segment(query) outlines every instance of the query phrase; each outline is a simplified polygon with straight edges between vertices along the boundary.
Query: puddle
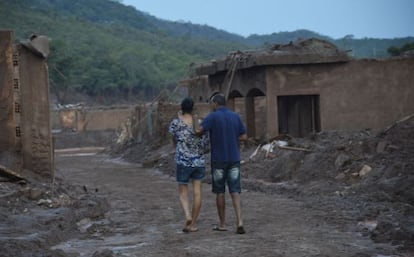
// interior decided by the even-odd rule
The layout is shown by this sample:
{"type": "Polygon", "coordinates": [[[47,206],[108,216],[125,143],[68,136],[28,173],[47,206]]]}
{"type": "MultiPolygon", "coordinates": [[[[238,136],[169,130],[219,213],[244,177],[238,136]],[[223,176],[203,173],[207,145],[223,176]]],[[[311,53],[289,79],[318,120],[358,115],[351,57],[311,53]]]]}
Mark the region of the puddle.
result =
{"type": "Polygon", "coordinates": [[[138,249],[152,244],[144,241],[148,239],[140,235],[123,235],[119,234],[111,237],[83,240],[75,239],[67,241],[52,247],[51,249],[54,250],[59,249],[67,253],[77,253],[81,257],[88,257],[93,255],[97,251],[101,250],[108,249],[112,251],[116,254],[123,256],[130,256],[130,254],[136,253],[138,249]]]}
{"type": "Polygon", "coordinates": [[[97,154],[106,149],[103,147],[85,147],[81,148],[73,148],[59,149],[55,149],[55,154],[57,154],[62,157],[74,157],[81,156],[79,157],[86,156],[90,156],[97,155],[97,154]]]}

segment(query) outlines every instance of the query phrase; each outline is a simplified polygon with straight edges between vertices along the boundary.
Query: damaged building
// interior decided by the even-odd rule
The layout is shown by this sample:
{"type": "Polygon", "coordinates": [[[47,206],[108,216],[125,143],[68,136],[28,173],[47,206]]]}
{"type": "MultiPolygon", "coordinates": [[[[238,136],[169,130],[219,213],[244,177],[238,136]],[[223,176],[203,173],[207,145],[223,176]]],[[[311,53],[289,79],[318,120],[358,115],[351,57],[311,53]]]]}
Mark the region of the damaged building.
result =
{"type": "Polygon", "coordinates": [[[53,148],[50,125],[49,96],[49,79],[46,59],[49,53],[48,38],[43,36],[33,36],[28,40],[19,43],[15,43],[12,31],[0,31],[0,147],[0,163],[2,172],[13,171],[13,175],[24,177],[39,177],[49,179],[53,178],[53,148]]]}
{"type": "Polygon", "coordinates": [[[182,82],[183,86],[188,87],[189,95],[199,102],[206,102],[211,94],[216,91],[223,92],[227,97],[229,107],[237,111],[245,120],[249,137],[268,139],[281,134],[288,134],[298,137],[302,137],[314,132],[333,130],[351,130],[370,129],[377,132],[403,117],[414,113],[414,72],[414,57],[400,57],[385,59],[353,59],[346,53],[327,41],[316,39],[308,39],[284,45],[275,45],[269,49],[258,51],[234,52],[221,59],[194,66],[194,76],[182,82]]]}

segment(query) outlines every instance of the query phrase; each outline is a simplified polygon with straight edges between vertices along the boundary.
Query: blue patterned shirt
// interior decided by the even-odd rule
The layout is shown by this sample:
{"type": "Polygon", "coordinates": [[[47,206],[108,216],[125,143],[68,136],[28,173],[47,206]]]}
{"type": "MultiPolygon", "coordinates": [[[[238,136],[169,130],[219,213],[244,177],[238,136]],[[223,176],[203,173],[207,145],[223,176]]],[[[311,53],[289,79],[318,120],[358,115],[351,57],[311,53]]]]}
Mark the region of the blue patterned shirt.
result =
{"type": "Polygon", "coordinates": [[[208,135],[199,136],[195,135],[194,131],[192,126],[187,125],[185,122],[178,118],[175,118],[170,124],[169,131],[175,139],[177,143],[176,147],[175,160],[177,164],[189,167],[205,167],[205,159],[204,152],[208,144],[208,135]]]}

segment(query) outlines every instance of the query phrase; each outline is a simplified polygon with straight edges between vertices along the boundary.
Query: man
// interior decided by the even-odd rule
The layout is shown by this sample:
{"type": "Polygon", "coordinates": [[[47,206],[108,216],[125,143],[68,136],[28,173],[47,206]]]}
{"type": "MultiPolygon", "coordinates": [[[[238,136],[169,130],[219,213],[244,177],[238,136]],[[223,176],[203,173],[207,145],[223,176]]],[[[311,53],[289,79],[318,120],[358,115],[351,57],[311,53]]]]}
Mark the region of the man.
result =
{"type": "Polygon", "coordinates": [[[200,135],[209,131],[211,150],[212,189],[216,196],[216,203],[220,224],[213,230],[222,231],[226,231],[225,216],[225,185],[227,184],[235,212],[237,221],[237,228],[236,232],[239,234],[244,234],[245,230],[243,226],[240,195],[241,191],[240,174],[240,155],[239,140],[247,140],[246,129],[238,114],[229,110],[226,106],[226,100],[224,95],[219,93],[212,96],[210,100],[213,111],[202,121],[201,126],[196,133],[200,135]]]}

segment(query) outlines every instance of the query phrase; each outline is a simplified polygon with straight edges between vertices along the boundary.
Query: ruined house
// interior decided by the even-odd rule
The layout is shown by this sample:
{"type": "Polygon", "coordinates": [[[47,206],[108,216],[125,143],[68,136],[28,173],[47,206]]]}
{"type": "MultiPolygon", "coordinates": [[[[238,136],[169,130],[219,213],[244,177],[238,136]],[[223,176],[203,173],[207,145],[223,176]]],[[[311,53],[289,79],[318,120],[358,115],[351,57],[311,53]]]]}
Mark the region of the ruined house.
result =
{"type": "Polygon", "coordinates": [[[194,67],[194,76],[181,83],[188,88],[189,95],[199,102],[206,102],[211,93],[219,91],[226,95],[229,107],[239,112],[246,122],[247,132],[250,137],[268,139],[281,134],[289,134],[300,138],[314,132],[333,130],[352,130],[369,129],[377,131],[406,116],[414,113],[414,60],[413,56],[384,59],[353,59],[329,42],[317,39],[309,39],[284,45],[275,45],[271,48],[259,51],[234,52],[219,60],[214,60],[194,67]]]}
{"type": "Polygon", "coordinates": [[[32,36],[29,40],[15,43],[12,31],[0,31],[0,155],[0,165],[15,172],[24,177],[39,177],[49,179],[53,177],[53,147],[50,127],[49,94],[49,84],[48,69],[46,59],[49,53],[48,39],[43,36],[32,36]]]}

